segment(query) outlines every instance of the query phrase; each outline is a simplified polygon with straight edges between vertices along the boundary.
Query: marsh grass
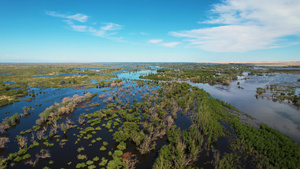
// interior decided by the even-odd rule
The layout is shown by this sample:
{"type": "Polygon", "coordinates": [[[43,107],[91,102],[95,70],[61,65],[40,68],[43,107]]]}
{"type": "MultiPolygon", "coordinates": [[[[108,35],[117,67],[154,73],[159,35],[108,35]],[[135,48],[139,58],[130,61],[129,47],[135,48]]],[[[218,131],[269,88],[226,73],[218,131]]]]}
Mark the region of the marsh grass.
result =
{"type": "MultiPolygon", "coordinates": [[[[284,153],[281,154],[292,163],[287,165],[286,160],[282,162],[270,155],[269,151],[277,155],[281,150],[285,151],[291,149],[295,152],[299,152],[295,145],[286,138],[267,127],[262,125],[261,129],[251,128],[241,123],[237,115],[229,114],[233,107],[219,100],[213,98],[203,90],[185,83],[149,81],[129,81],[123,78],[122,81],[113,81],[104,93],[99,89],[99,98],[94,98],[93,102],[97,99],[101,104],[100,106],[94,105],[95,111],[89,110],[75,110],[81,104],[90,105],[88,101],[97,94],[93,95],[84,90],[85,96],[76,95],[71,98],[64,98],[61,103],[56,103],[49,107],[40,114],[38,124],[33,126],[33,130],[24,130],[22,135],[17,137],[20,143],[18,152],[12,153],[0,163],[2,165],[10,165],[14,162],[17,167],[22,165],[17,162],[27,161],[27,165],[35,166],[37,162],[33,157],[33,153],[44,147],[54,150],[68,147],[70,143],[74,149],[78,162],[67,163],[70,168],[94,168],[99,166],[109,168],[134,168],[142,156],[146,157],[151,153],[158,151],[158,155],[153,164],[153,168],[193,168],[205,153],[213,153],[215,161],[207,161],[211,166],[220,167],[236,168],[249,156],[253,157],[253,164],[257,167],[282,167],[287,166],[298,167],[295,162],[298,158],[295,153],[291,157],[284,153]],[[222,153],[214,150],[219,138],[231,137],[230,152],[222,153]],[[181,130],[176,124],[177,117],[181,115],[191,118],[191,126],[185,130],[181,130]],[[272,137],[274,149],[270,149],[271,143],[261,136],[263,132],[272,137]],[[89,154],[89,150],[95,148],[99,149],[97,155],[89,154]],[[226,131],[224,123],[230,125],[231,132],[226,131]],[[116,141],[105,138],[104,133],[116,141]],[[68,126],[73,126],[73,130],[67,130],[68,126]],[[67,137],[75,141],[67,141],[67,137]],[[106,129],[100,130],[102,125],[106,129]],[[29,142],[29,135],[33,137],[29,142]],[[65,117],[72,118],[73,122],[65,117]],[[106,103],[101,103],[106,98],[106,103]],[[253,140],[259,140],[258,144],[253,140]],[[133,150],[136,155],[131,152],[133,150]]],[[[53,156],[53,166],[60,167],[53,156]]],[[[49,161],[45,164],[42,159],[41,164],[48,165],[49,161]]],[[[167,73],[168,70],[160,73],[167,73]]],[[[61,73],[65,73],[62,68],[61,73]]]]}

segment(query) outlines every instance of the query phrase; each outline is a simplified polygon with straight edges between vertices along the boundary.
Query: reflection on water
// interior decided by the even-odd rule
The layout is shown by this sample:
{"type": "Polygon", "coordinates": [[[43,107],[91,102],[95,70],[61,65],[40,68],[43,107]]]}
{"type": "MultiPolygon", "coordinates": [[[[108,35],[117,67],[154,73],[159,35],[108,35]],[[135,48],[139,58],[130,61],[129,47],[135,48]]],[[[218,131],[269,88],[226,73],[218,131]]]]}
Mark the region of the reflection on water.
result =
{"type": "Polygon", "coordinates": [[[225,86],[219,85],[211,86],[207,84],[202,84],[190,83],[191,85],[196,86],[205,90],[209,93],[214,97],[225,101],[231,104],[240,110],[254,117],[260,122],[267,124],[273,128],[278,130],[287,135],[292,139],[296,141],[300,144],[300,108],[286,102],[281,103],[277,102],[267,99],[256,99],[255,95],[257,87],[264,87],[268,84],[274,84],[299,86],[300,84],[297,80],[299,77],[299,75],[285,74],[280,74],[276,73],[276,76],[247,76],[251,79],[243,80],[238,80],[233,82],[229,86],[225,86]],[[236,81],[240,81],[240,86],[245,89],[239,89],[236,81]]]}
{"type": "Polygon", "coordinates": [[[123,78],[127,79],[138,80],[143,80],[138,77],[142,75],[143,75],[143,76],[148,74],[151,73],[156,73],[156,70],[143,70],[141,71],[134,72],[124,73],[119,73],[117,74],[118,78],[123,79],[123,78]]]}
{"type": "MultiPolygon", "coordinates": [[[[218,85],[211,86],[210,84],[194,83],[188,82],[192,85],[203,89],[209,93],[215,98],[217,98],[231,104],[240,110],[254,117],[258,121],[266,124],[273,128],[278,130],[283,133],[287,135],[292,139],[296,141],[300,144],[300,108],[291,104],[284,102],[283,103],[275,102],[269,99],[256,99],[255,95],[257,86],[258,87],[266,88],[266,84],[279,84],[285,86],[299,86],[300,82],[298,82],[299,75],[274,73],[276,76],[248,76],[247,77],[248,73],[243,73],[243,76],[238,77],[238,80],[234,81],[228,86],[218,85]],[[240,86],[245,89],[239,89],[237,83],[239,80],[240,86]],[[245,78],[251,78],[246,80],[245,78]]],[[[139,75],[145,75],[151,73],[156,73],[156,70],[145,70],[143,71],[134,72],[126,73],[121,73],[117,74],[118,78],[133,79],[139,79],[139,75]]]]}
{"type": "MultiPolygon", "coordinates": [[[[300,144],[300,108],[286,102],[281,103],[266,99],[256,99],[255,95],[257,87],[264,87],[268,84],[276,84],[285,85],[300,86],[300,82],[298,82],[299,75],[287,74],[281,74],[275,73],[275,76],[247,76],[247,72],[237,80],[232,82],[229,86],[217,85],[211,86],[207,84],[195,83],[189,83],[192,85],[203,89],[209,93],[215,98],[217,98],[231,104],[242,111],[254,117],[260,122],[265,123],[274,128],[289,136],[300,144]],[[238,88],[237,82],[240,82],[240,86],[245,89],[238,88]],[[245,76],[250,79],[245,80],[245,76]]],[[[51,105],[55,102],[60,102],[62,97],[71,96],[76,92],[83,94],[83,90],[75,89],[62,89],[58,90],[49,88],[51,89],[41,89],[48,94],[36,96],[36,98],[31,102],[23,101],[7,106],[0,108],[0,117],[3,118],[9,115],[3,114],[8,109],[11,113],[22,112],[22,107],[31,105],[35,108],[36,112],[42,112],[47,107],[51,105]],[[43,106],[34,106],[35,103],[43,103],[43,106]]],[[[136,79],[141,80],[139,76],[151,73],[156,73],[156,70],[142,70],[142,71],[123,73],[117,73],[118,78],[123,79],[136,79]]],[[[299,89],[296,89],[296,93],[299,93],[299,89]]],[[[94,92],[95,89],[88,89],[94,92]]],[[[8,84],[13,82],[4,82],[8,84]]],[[[35,115],[37,118],[38,114],[35,115]]]]}
{"type": "MultiPolygon", "coordinates": [[[[265,87],[266,84],[289,84],[300,85],[297,80],[300,76],[287,74],[276,74],[276,76],[249,76],[250,79],[244,80],[247,74],[246,72],[243,77],[239,77],[238,80],[233,82],[229,86],[217,85],[211,86],[207,84],[202,84],[190,83],[191,85],[200,87],[208,92],[214,97],[225,101],[246,113],[254,117],[259,121],[265,123],[274,128],[289,136],[300,144],[300,112],[299,108],[290,104],[275,102],[265,99],[256,99],[255,95],[257,87],[265,87]],[[238,88],[237,81],[241,84],[239,85],[245,89],[238,88]]],[[[35,120],[39,117],[39,113],[44,111],[48,107],[52,105],[56,102],[61,102],[64,97],[71,96],[75,94],[82,95],[86,92],[103,94],[106,89],[110,96],[116,89],[110,90],[108,86],[107,88],[91,88],[87,89],[81,88],[65,88],[61,89],[49,88],[45,89],[31,88],[37,95],[31,102],[21,101],[4,107],[0,107],[0,120],[17,112],[22,114],[24,106],[31,106],[35,109],[31,115],[21,120],[20,124],[10,130],[10,141],[6,152],[0,152],[0,155],[8,156],[8,152],[17,152],[19,149],[16,142],[15,136],[25,129],[28,129],[35,125],[35,120]],[[6,113],[7,110],[11,113],[6,113]]],[[[50,150],[54,155],[50,158],[55,161],[55,165],[67,168],[75,168],[76,163],[81,162],[76,159],[77,148],[90,142],[82,140],[78,145],[71,144],[76,141],[77,137],[72,136],[74,133],[78,134],[76,130],[69,130],[67,134],[61,137],[69,140],[70,144],[66,144],[63,150],[69,154],[59,153],[62,149],[57,144],[50,150]],[[71,166],[65,163],[72,160],[71,166]]],[[[137,155],[139,162],[136,167],[139,168],[152,168],[153,162],[157,158],[159,149],[164,145],[168,144],[166,136],[157,140],[156,149],[145,155],[141,155],[132,142],[126,142],[127,146],[126,151],[130,151],[137,155]]],[[[91,159],[96,156],[104,157],[109,159],[107,151],[115,149],[118,144],[114,141],[111,133],[107,130],[103,130],[94,137],[101,137],[105,141],[110,143],[107,148],[108,150],[104,153],[99,154],[99,149],[94,147],[100,147],[103,143],[97,142],[92,146],[85,146],[85,150],[89,159],[91,159]]],[[[99,100],[96,96],[90,103],[101,102],[100,107],[91,108],[86,105],[78,108],[68,117],[73,121],[77,120],[81,113],[91,113],[104,107],[103,100],[99,100]]],[[[118,78],[131,79],[139,79],[139,76],[157,72],[154,70],[145,70],[136,72],[122,73],[117,74],[118,78]]],[[[199,156],[201,157],[197,163],[198,167],[209,168],[214,167],[207,161],[213,161],[212,153],[208,154],[206,151],[202,151],[199,156]]],[[[179,114],[175,123],[181,130],[188,129],[192,123],[190,117],[179,114]]],[[[229,143],[226,138],[219,138],[215,146],[223,153],[228,152],[229,143]]],[[[36,167],[41,168],[45,166],[45,162],[40,161],[36,167]]],[[[135,98],[140,101],[139,95],[130,98],[130,103],[135,98]]],[[[124,102],[128,95],[124,92],[124,97],[120,97],[124,102]]],[[[138,92],[139,88],[134,88],[131,93],[138,92]]],[[[24,164],[18,164],[21,168],[25,168],[24,164]]],[[[105,124],[106,120],[103,120],[100,125],[105,124]]],[[[37,150],[33,150],[32,154],[35,154],[37,150]]],[[[126,82],[124,87],[129,86],[126,82]]],[[[29,96],[24,97],[29,99],[29,96]]],[[[118,130],[115,127],[114,131],[118,130]]],[[[53,142],[56,140],[49,140],[53,142]]]]}

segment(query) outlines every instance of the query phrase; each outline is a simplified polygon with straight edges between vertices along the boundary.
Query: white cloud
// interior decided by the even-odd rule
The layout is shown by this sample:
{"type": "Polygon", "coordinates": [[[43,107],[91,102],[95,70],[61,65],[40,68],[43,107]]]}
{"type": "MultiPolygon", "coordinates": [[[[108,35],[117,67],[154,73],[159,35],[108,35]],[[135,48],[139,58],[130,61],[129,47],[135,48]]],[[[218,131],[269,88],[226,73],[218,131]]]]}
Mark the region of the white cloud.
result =
{"type": "Polygon", "coordinates": [[[87,26],[77,25],[71,25],[71,27],[74,31],[85,32],[87,31],[87,26]]]}
{"type": "Polygon", "coordinates": [[[113,38],[110,36],[115,35],[119,33],[114,31],[117,30],[122,29],[122,26],[118,24],[113,23],[109,23],[107,24],[106,25],[99,28],[98,29],[93,27],[89,27],[88,32],[92,33],[94,36],[105,37],[107,38],[110,37],[110,39],[122,39],[122,37],[115,37],[113,38]]]}
{"type": "Polygon", "coordinates": [[[89,27],[88,31],[91,33],[96,36],[103,37],[105,36],[106,32],[106,31],[100,29],[96,29],[92,27],[89,27]]]}
{"type": "Polygon", "coordinates": [[[88,18],[88,16],[86,15],[80,14],[77,14],[73,15],[67,16],[68,19],[71,19],[76,20],[80,22],[86,22],[88,18]]]}
{"type": "Polygon", "coordinates": [[[162,39],[152,39],[147,42],[154,44],[160,43],[164,40],[162,39]]]}
{"type": "Polygon", "coordinates": [[[112,23],[107,23],[105,26],[101,27],[102,30],[109,31],[117,30],[122,29],[122,26],[118,24],[112,23]]]}
{"type": "Polygon", "coordinates": [[[288,36],[300,36],[300,0],[272,0],[268,1],[252,0],[226,0],[222,2],[224,3],[216,4],[212,10],[217,16],[211,18],[207,21],[200,23],[217,24],[223,25],[214,27],[180,31],[174,32],[170,32],[171,35],[184,38],[190,45],[204,50],[218,52],[243,52],[252,50],[273,48],[283,46],[291,45],[298,42],[292,42],[283,39],[288,36]]]}
{"type": "Polygon", "coordinates": [[[178,45],[179,44],[181,43],[179,42],[171,42],[167,43],[163,43],[162,46],[169,47],[173,48],[174,47],[178,45]]]}
{"type": "Polygon", "coordinates": [[[64,18],[67,20],[63,20],[69,27],[71,29],[75,31],[82,32],[86,32],[92,35],[109,39],[112,39],[118,41],[122,41],[123,37],[116,37],[112,36],[118,34],[119,33],[115,31],[122,29],[123,26],[115,23],[109,23],[103,24],[104,26],[97,28],[96,29],[94,25],[97,24],[94,22],[90,24],[86,23],[83,24],[85,25],[79,25],[74,23],[73,20],[75,20],[81,22],[86,22],[88,18],[88,16],[81,14],[69,15],[65,15],[52,11],[46,11],[46,14],[52,16],[57,17],[64,18]]]}
{"type": "Polygon", "coordinates": [[[53,11],[46,11],[46,14],[51,16],[63,18],[68,19],[75,20],[81,22],[86,22],[88,18],[88,16],[83,14],[78,13],[73,15],[69,15],[61,14],[57,12],[53,11]]]}
{"type": "Polygon", "coordinates": [[[162,43],[160,42],[163,42],[163,39],[152,39],[148,41],[148,43],[157,44],[161,46],[167,47],[171,47],[172,48],[178,45],[179,44],[181,43],[179,42],[174,42],[162,43]]]}
{"type": "Polygon", "coordinates": [[[70,20],[62,20],[69,25],[73,25],[74,23],[70,20]]]}

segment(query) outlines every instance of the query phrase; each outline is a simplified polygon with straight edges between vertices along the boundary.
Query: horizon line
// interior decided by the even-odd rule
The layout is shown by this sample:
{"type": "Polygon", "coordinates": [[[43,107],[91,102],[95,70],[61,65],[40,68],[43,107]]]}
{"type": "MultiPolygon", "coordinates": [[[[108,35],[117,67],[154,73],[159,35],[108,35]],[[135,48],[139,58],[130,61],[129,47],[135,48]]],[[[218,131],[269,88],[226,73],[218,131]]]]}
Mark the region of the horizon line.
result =
{"type": "Polygon", "coordinates": [[[67,64],[80,63],[224,63],[222,64],[227,63],[295,63],[299,62],[300,64],[300,60],[288,60],[286,61],[221,61],[223,62],[210,61],[196,62],[198,61],[192,62],[181,62],[159,61],[132,61],[124,62],[120,61],[120,62],[113,61],[87,62],[82,62],[78,61],[78,62],[57,61],[0,61],[0,64],[11,63],[29,63],[27,64],[33,63],[31,64],[38,63],[63,63],[67,64]]]}

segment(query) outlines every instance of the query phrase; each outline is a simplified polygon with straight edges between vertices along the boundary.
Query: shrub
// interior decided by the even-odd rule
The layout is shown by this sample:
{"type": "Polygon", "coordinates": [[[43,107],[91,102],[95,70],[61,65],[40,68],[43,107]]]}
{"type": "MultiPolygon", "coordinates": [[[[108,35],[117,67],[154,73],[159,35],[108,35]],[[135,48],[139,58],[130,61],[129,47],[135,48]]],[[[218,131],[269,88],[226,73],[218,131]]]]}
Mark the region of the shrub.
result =
{"type": "Polygon", "coordinates": [[[31,157],[31,155],[30,154],[26,154],[21,158],[24,160],[25,160],[31,157]]]}
{"type": "Polygon", "coordinates": [[[107,164],[108,160],[106,159],[104,158],[106,157],[102,157],[101,162],[100,161],[99,166],[105,166],[107,164]]]}
{"type": "Polygon", "coordinates": [[[106,149],[106,147],[105,146],[101,146],[100,149],[100,151],[105,151],[106,149]]]}
{"type": "Polygon", "coordinates": [[[20,162],[22,159],[22,157],[18,156],[13,160],[16,162],[20,162]]]}
{"type": "Polygon", "coordinates": [[[82,162],[83,163],[78,163],[76,166],[76,168],[85,168],[86,167],[86,163],[82,162]]]}
{"type": "Polygon", "coordinates": [[[117,146],[118,149],[122,151],[126,149],[126,143],[122,142],[118,144],[120,145],[117,146]]]}
{"type": "Polygon", "coordinates": [[[122,156],[123,152],[124,151],[119,150],[115,150],[112,156],[115,158],[117,158],[121,156],[122,156]]]}
{"type": "Polygon", "coordinates": [[[84,147],[81,147],[77,149],[77,153],[78,152],[84,151],[84,147]]]}
{"type": "Polygon", "coordinates": [[[87,158],[87,156],[85,155],[79,154],[78,156],[77,154],[77,159],[80,160],[86,160],[87,158]]]}
{"type": "Polygon", "coordinates": [[[0,137],[0,148],[4,148],[5,146],[5,144],[9,142],[9,138],[5,137],[0,137]]]}
{"type": "Polygon", "coordinates": [[[85,163],[88,165],[91,165],[95,162],[90,160],[89,160],[85,163]]]}
{"type": "Polygon", "coordinates": [[[24,132],[28,133],[31,133],[32,131],[33,130],[29,129],[24,132]]]}
{"type": "Polygon", "coordinates": [[[95,169],[97,167],[95,165],[92,165],[88,166],[88,169],[95,169]]]}
{"type": "Polygon", "coordinates": [[[108,144],[108,142],[104,141],[103,144],[105,146],[109,145],[108,144]]]}
{"type": "Polygon", "coordinates": [[[119,158],[114,158],[114,159],[109,161],[107,165],[107,169],[118,169],[122,168],[122,166],[123,164],[119,158]]]}
{"type": "Polygon", "coordinates": [[[96,156],[96,157],[93,158],[94,163],[95,162],[99,161],[100,158],[96,156]]]}

